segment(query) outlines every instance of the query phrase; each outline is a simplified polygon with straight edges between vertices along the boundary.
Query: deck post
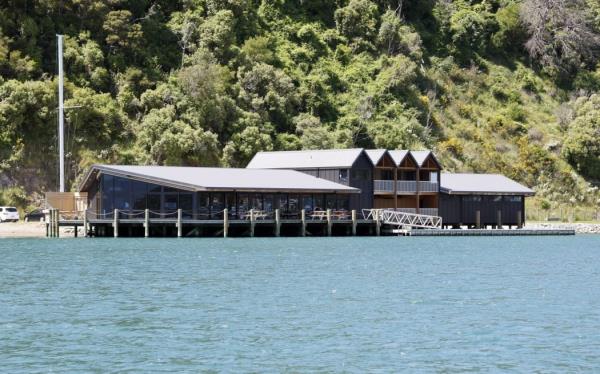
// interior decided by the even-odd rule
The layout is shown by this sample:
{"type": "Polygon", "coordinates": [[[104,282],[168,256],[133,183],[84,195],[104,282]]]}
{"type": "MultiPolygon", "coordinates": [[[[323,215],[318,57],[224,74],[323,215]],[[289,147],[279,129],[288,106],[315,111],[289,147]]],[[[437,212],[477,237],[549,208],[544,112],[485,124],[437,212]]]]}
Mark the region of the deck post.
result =
{"type": "Polygon", "coordinates": [[[326,213],[327,223],[327,234],[328,236],[332,236],[332,222],[331,209],[327,209],[326,213]]]}
{"type": "Polygon", "coordinates": [[[149,232],[150,228],[149,221],[149,209],[145,209],[144,222],[144,237],[147,238],[149,237],[149,232]]]}
{"type": "Polygon", "coordinates": [[[522,219],[522,211],[518,211],[517,214],[517,225],[518,229],[522,229],[523,228],[522,219]]]}
{"type": "Polygon", "coordinates": [[[250,211],[250,237],[254,237],[255,233],[255,216],[254,211],[252,208],[250,211]]]}
{"type": "Polygon", "coordinates": [[[279,209],[275,209],[275,236],[278,237],[280,236],[281,218],[280,220],[280,211],[279,209]]]}
{"type": "Polygon", "coordinates": [[[119,217],[118,219],[119,213],[119,209],[114,209],[113,225],[114,231],[114,236],[116,239],[119,235],[119,217]]]}
{"type": "Polygon", "coordinates": [[[74,237],[77,238],[78,236],[78,226],[76,225],[73,226],[74,230],[74,237]]]}
{"type": "Polygon", "coordinates": [[[48,222],[49,230],[49,237],[54,237],[54,211],[52,208],[49,212],[48,222]]]}
{"type": "Polygon", "coordinates": [[[56,209],[54,211],[54,215],[55,233],[55,237],[60,237],[60,216],[59,211],[60,210],[56,209]]]}
{"type": "Polygon", "coordinates": [[[306,211],[307,210],[303,209],[301,211],[301,236],[304,237],[306,236],[306,211]]]}
{"type": "Polygon", "coordinates": [[[88,225],[87,214],[87,210],[84,211],[83,220],[83,233],[84,237],[88,237],[88,225]]]}
{"type": "Polygon", "coordinates": [[[481,219],[480,210],[477,210],[476,213],[476,229],[480,229],[481,227],[481,219]]]}
{"type": "Polygon", "coordinates": [[[177,212],[177,237],[180,238],[182,237],[182,209],[178,209],[177,212]]]}
{"type": "Polygon", "coordinates": [[[223,212],[223,237],[226,238],[228,237],[229,223],[228,209],[226,207],[223,212]]]}
{"type": "Polygon", "coordinates": [[[379,210],[376,210],[375,213],[375,222],[376,228],[375,226],[376,232],[376,236],[380,236],[381,232],[380,214],[379,210]]]}
{"type": "Polygon", "coordinates": [[[352,235],[355,236],[356,236],[357,232],[357,214],[356,210],[352,210],[351,214],[352,220],[352,235]]]}
{"type": "Polygon", "coordinates": [[[497,210],[497,229],[502,229],[502,214],[501,210],[497,210]]]}

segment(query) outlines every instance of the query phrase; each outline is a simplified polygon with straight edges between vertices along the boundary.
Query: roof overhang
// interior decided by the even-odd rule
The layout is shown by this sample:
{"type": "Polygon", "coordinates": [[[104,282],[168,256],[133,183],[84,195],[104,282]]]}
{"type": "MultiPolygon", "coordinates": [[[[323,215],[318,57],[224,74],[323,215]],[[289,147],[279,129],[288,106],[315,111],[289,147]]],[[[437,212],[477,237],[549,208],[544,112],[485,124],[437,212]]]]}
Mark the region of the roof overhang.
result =
{"type": "Polygon", "coordinates": [[[496,196],[500,195],[517,196],[534,196],[536,192],[526,192],[504,191],[457,191],[442,187],[440,187],[440,193],[451,195],[487,195],[496,196]]]}

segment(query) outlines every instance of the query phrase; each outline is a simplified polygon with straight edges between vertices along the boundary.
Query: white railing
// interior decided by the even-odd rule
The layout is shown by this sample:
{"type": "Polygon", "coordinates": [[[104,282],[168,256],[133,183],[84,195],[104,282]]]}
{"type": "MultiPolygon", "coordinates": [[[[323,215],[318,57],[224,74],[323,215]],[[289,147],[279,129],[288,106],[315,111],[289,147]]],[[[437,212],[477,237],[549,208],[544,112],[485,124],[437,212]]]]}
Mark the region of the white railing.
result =
{"type": "Polygon", "coordinates": [[[421,181],[419,183],[419,191],[422,192],[439,192],[439,187],[437,182],[421,181]]]}
{"type": "Polygon", "coordinates": [[[398,208],[394,210],[398,212],[400,212],[407,213],[416,214],[416,208],[398,208]]]}
{"type": "Polygon", "coordinates": [[[392,180],[374,180],[374,192],[377,193],[386,192],[393,193],[394,191],[394,181],[392,180]]]}
{"type": "Polygon", "coordinates": [[[364,219],[369,219],[378,221],[384,224],[400,227],[414,228],[437,229],[441,229],[442,223],[442,218],[438,216],[434,216],[422,214],[415,214],[396,211],[392,209],[364,209],[362,211],[364,219]]]}
{"type": "Polygon", "coordinates": [[[438,216],[438,209],[436,208],[420,208],[419,210],[420,214],[426,215],[437,216],[438,216]]]}
{"type": "Polygon", "coordinates": [[[397,192],[398,194],[407,193],[416,193],[417,186],[417,182],[415,181],[397,181],[397,192]]]}

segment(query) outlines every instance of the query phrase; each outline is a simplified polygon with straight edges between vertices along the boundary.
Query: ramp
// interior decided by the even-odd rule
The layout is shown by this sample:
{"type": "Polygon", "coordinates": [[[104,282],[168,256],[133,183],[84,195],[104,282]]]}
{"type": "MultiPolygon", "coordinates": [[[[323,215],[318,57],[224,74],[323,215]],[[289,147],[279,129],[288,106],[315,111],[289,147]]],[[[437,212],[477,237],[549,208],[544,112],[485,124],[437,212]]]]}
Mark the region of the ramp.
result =
{"type": "Polygon", "coordinates": [[[395,226],[398,228],[410,228],[433,229],[441,229],[442,223],[442,217],[437,216],[409,213],[398,211],[391,209],[363,209],[363,215],[365,219],[371,219],[379,221],[383,224],[388,225],[395,226]]]}

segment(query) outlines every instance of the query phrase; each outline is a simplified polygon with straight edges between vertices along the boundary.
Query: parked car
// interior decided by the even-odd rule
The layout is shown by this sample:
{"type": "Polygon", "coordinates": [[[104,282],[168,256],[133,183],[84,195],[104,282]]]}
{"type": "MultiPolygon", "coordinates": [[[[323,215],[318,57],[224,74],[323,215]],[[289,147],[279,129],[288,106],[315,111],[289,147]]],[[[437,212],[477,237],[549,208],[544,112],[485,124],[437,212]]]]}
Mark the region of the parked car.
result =
{"type": "Polygon", "coordinates": [[[18,211],[15,207],[8,207],[4,206],[6,207],[0,207],[0,222],[16,222],[20,219],[18,211]]]}
{"type": "Polygon", "coordinates": [[[44,210],[40,209],[36,209],[24,215],[24,221],[27,222],[43,222],[45,219],[46,213],[44,210]]]}

